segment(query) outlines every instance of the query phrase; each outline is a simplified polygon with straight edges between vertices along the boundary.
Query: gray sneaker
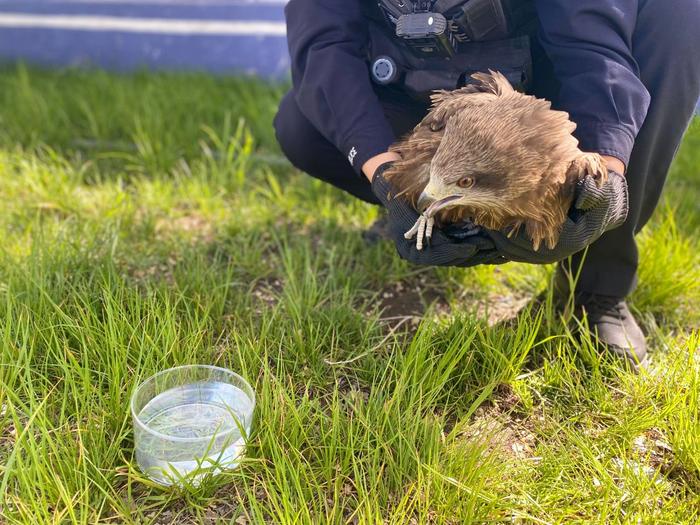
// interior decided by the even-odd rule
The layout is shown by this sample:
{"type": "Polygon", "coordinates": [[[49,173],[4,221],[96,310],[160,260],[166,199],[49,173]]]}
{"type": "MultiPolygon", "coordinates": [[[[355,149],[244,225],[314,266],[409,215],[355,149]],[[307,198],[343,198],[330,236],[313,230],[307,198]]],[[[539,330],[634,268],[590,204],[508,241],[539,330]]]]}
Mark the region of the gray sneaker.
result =
{"type": "MultiPolygon", "coordinates": [[[[637,373],[648,364],[647,348],[644,334],[632,314],[624,298],[603,295],[586,292],[576,292],[573,299],[574,315],[580,317],[585,313],[588,323],[588,328],[591,336],[600,346],[620,358],[633,371],[637,373]]],[[[558,271],[555,280],[555,301],[558,308],[563,309],[567,302],[569,287],[562,273],[558,271]]]]}
{"type": "Polygon", "coordinates": [[[648,361],[645,336],[628,307],[624,299],[601,295],[581,293],[575,299],[577,310],[584,311],[587,317],[589,330],[598,343],[617,356],[623,358],[634,372],[646,367],[648,361]]]}

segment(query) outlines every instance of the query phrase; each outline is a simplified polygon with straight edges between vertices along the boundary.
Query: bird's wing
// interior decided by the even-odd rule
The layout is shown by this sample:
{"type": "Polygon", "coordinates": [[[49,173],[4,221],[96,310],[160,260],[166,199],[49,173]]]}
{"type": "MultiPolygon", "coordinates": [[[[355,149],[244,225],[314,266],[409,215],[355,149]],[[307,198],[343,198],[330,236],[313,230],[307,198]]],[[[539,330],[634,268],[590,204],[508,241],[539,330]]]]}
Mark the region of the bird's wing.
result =
{"type": "Polygon", "coordinates": [[[486,104],[493,101],[496,96],[490,93],[475,91],[472,85],[452,91],[447,91],[443,90],[434,92],[431,96],[432,106],[430,111],[417,127],[427,126],[433,131],[438,131],[444,128],[448,120],[457,112],[469,107],[475,107],[486,104]]]}
{"type": "Polygon", "coordinates": [[[505,76],[499,72],[491,70],[490,69],[488,73],[479,72],[470,76],[477,82],[468,87],[474,87],[480,92],[491,93],[498,96],[506,96],[516,92],[505,76]]]}
{"type": "Polygon", "coordinates": [[[489,70],[489,73],[476,73],[471,76],[474,82],[456,90],[437,90],[431,96],[432,107],[428,114],[418,126],[426,125],[435,130],[442,129],[451,116],[460,110],[469,107],[475,107],[493,102],[498,97],[508,96],[516,92],[503,74],[489,70]]]}
{"type": "Polygon", "coordinates": [[[390,147],[390,151],[398,153],[401,159],[394,162],[390,169],[385,172],[385,177],[392,182],[398,191],[397,196],[403,196],[415,206],[419,195],[429,180],[429,173],[430,163],[439,145],[443,135],[442,131],[432,132],[430,128],[419,124],[409,135],[390,147]]]}

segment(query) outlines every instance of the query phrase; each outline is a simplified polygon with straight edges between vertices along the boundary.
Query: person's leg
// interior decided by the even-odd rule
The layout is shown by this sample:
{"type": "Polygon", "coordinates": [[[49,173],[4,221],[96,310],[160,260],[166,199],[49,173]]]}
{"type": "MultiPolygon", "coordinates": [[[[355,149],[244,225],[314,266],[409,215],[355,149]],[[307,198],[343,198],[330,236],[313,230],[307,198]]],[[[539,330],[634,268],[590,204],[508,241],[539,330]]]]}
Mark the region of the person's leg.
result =
{"type": "MultiPolygon", "coordinates": [[[[310,175],[333,185],[369,203],[378,204],[378,200],[372,193],[369,182],[366,178],[357,174],[349,164],[346,157],[318,131],[301,112],[294,98],[294,94],[291,90],[283,99],[274,120],[274,126],[277,138],[283,152],[294,166],[310,175]]],[[[416,103],[396,91],[384,90],[379,94],[385,114],[397,136],[401,136],[413,128],[424,115],[427,107],[416,103]]]]}
{"type": "MultiPolygon", "coordinates": [[[[578,276],[574,298],[576,313],[586,312],[589,330],[594,338],[614,354],[622,357],[634,371],[644,365],[647,357],[645,338],[624,300],[635,288],[638,253],[634,237],[649,220],[659,200],[668,171],[692,115],[700,93],[700,33],[696,30],[700,23],[700,4],[695,0],[679,0],[671,4],[662,0],[641,0],[633,46],[634,55],[639,65],[641,78],[652,98],[646,119],[637,137],[626,176],[629,188],[630,206],[628,219],[624,225],[605,234],[585,252],[573,257],[569,267],[568,261],[561,264],[554,283],[557,299],[567,303],[570,279],[578,276]]],[[[544,91],[556,102],[557,86],[545,61],[540,70],[539,97],[544,91]]]]}
{"type": "MultiPolygon", "coordinates": [[[[581,267],[577,290],[622,298],[629,294],[635,288],[638,253],[634,237],[649,220],[659,200],[669,168],[693,113],[700,94],[700,6],[697,0],[678,0],[674,2],[663,0],[641,0],[632,48],[640,69],[641,78],[652,98],[646,119],[636,139],[627,174],[630,202],[629,216],[625,224],[605,234],[590,246],[581,267]]],[[[572,261],[574,272],[578,269],[582,258],[581,254],[572,261]]]]}
{"type": "Polygon", "coordinates": [[[355,173],[347,159],[339,150],[323,137],[301,112],[294,98],[294,94],[290,91],[282,100],[274,120],[274,126],[278,142],[283,152],[288,159],[296,168],[343,190],[364,201],[377,204],[378,201],[371,191],[369,184],[355,173]]]}

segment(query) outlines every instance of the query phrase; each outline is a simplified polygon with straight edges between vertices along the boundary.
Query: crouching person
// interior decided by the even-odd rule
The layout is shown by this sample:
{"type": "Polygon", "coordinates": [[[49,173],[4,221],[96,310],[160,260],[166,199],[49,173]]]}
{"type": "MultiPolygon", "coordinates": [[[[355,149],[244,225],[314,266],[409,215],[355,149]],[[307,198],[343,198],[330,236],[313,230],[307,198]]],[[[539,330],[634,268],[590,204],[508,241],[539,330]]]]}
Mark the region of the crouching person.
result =
{"type": "Polygon", "coordinates": [[[653,215],[672,161],[700,95],[700,4],[694,0],[618,0],[611,2],[552,0],[382,0],[378,2],[319,0],[290,0],[286,10],[293,88],[283,99],[274,123],[282,151],[296,167],[367,202],[384,205],[389,210],[383,230],[395,241],[401,256],[418,264],[467,266],[515,261],[538,263],[559,262],[555,283],[559,296],[573,295],[576,307],[587,314],[589,327],[603,347],[623,358],[634,370],[646,363],[645,338],[624,300],[634,290],[639,256],[635,236],[653,215]],[[555,247],[535,249],[523,240],[487,230],[468,234],[434,231],[430,248],[420,251],[402,235],[417,221],[418,213],[402,200],[389,198],[393,189],[382,174],[399,157],[388,148],[420,122],[429,109],[429,94],[436,89],[457,89],[469,81],[471,73],[490,69],[502,72],[517,89],[553,101],[553,107],[567,112],[578,127],[574,133],[582,150],[601,154],[609,170],[624,176],[598,190],[584,188],[575,201],[588,204],[571,218],[555,247]],[[567,288],[572,273],[578,276],[574,291],[567,288]]]}

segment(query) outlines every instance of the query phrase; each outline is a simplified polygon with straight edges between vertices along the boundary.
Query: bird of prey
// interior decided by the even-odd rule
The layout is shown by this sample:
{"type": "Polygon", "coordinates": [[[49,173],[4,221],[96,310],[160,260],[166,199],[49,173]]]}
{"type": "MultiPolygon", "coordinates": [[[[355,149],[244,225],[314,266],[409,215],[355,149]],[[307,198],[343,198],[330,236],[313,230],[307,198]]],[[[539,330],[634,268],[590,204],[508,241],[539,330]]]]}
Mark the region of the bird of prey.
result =
{"type": "Polygon", "coordinates": [[[572,134],[576,126],[565,112],[552,110],[550,102],[515,91],[506,78],[497,72],[473,74],[474,83],[453,91],[437,91],[431,96],[432,108],[410,134],[390,148],[401,156],[384,174],[397,190],[396,195],[408,199],[421,215],[417,222],[405,235],[407,239],[416,237],[417,249],[423,249],[424,236],[429,239],[436,220],[439,225],[468,221],[476,225],[513,234],[523,227],[536,251],[543,242],[549,249],[555,246],[573,200],[576,183],[587,175],[592,175],[600,187],[607,178],[607,169],[599,154],[582,152],[572,134]]]}

